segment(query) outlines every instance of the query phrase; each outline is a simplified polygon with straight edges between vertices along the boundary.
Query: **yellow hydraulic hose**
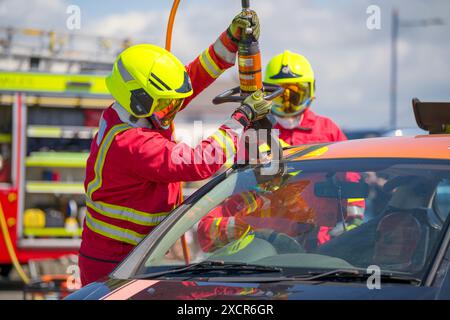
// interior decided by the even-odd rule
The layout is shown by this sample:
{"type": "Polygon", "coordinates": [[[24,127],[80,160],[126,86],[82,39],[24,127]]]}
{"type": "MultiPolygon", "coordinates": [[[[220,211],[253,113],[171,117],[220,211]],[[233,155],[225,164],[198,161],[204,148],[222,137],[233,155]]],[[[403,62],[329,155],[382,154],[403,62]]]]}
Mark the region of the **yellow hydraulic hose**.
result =
{"type": "MultiPolygon", "coordinates": [[[[175,17],[180,1],[181,0],[174,0],[169,17],[168,23],[167,26],[166,38],[165,47],[166,50],[171,51],[171,45],[173,26],[175,17]]],[[[185,263],[188,264],[190,263],[190,255],[186,240],[184,233],[181,237],[181,244],[182,246],[185,263]]],[[[180,196],[181,202],[183,201],[182,184],[180,184],[180,196]]],[[[172,121],[171,126],[171,130],[174,135],[174,125],[172,121]]]]}
{"type": "Polygon", "coordinates": [[[1,202],[0,203],[0,224],[5,244],[13,265],[22,280],[25,284],[27,284],[31,281],[25,273],[19,262],[10,237],[7,224],[5,217],[5,216],[1,202]]]}

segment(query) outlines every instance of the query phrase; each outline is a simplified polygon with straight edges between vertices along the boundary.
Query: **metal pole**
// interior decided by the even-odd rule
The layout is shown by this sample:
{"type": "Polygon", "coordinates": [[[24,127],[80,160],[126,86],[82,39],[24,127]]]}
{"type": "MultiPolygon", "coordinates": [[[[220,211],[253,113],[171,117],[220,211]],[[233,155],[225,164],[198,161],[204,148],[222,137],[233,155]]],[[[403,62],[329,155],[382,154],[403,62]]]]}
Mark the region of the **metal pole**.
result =
{"type": "Polygon", "coordinates": [[[392,16],[391,41],[391,69],[390,92],[390,125],[391,129],[397,129],[397,44],[399,24],[399,14],[397,9],[393,9],[392,16]]]}

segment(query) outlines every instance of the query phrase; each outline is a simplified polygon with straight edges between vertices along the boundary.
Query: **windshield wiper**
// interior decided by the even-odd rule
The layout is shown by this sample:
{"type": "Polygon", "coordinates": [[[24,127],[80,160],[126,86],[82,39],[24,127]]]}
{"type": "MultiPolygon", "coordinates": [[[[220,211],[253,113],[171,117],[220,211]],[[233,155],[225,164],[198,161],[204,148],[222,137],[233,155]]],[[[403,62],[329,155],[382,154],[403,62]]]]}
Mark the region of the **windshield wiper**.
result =
{"type": "Polygon", "coordinates": [[[136,279],[146,279],[157,278],[169,275],[188,273],[203,273],[221,271],[231,272],[235,272],[242,273],[240,272],[255,273],[267,273],[274,272],[281,273],[282,269],[278,267],[259,265],[245,263],[233,262],[229,262],[208,260],[197,263],[191,264],[187,266],[179,268],[158,272],[135,276],[136,279]]]}
{"type": "MultiPolygon", "coordinates": [[[[331,279],[335,280],[358,279],[365,279],[369,278],[372,274],[366,272],[361,270],[351,269],[337,269],[324,272],[309,272],[309,275],[303,275],[293,276],[294,279],[304,281],[309,281],[331,279]]],[[[394,274],[392,273],[380,273],[380,280],[383,282],[399,282],[415,284],[419,285],[421,282],[421,280],[417,278],[394,274]]]]}

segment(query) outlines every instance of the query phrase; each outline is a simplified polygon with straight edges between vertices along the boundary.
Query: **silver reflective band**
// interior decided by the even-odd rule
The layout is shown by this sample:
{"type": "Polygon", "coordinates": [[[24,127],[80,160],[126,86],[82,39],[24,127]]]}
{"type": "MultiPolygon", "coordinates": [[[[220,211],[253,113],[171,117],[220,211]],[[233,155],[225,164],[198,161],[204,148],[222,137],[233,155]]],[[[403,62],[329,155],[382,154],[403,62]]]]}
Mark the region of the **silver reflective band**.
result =
{"type": "Polygon", "coordinates": [[[235,217],[231,217],[228,219],[227,228],[227,238],[229,241],[234,240],[235,230],[235,217]]]}
{"type": "Polygon", "coordinates": [[[134,79],[127,70],[124,66],[121,58],[119,58],[119,60],[117,62],[117,66],[120,74],[124,81],[127,82],[133,80],[135,80],[134,79]]]}
{"type": "Polygon", "coordinates": [[[364,208],[361,208],[363,207],[352,205],[350,202],[347,207],[347,215],[348,217],[359,218],[363,218],[364,216],[364,208]]]}
{"type": "Polygon", "coordinates": [[[155,226],[162,222],[166,218],[169,213],[158,213],[154,215],[150,213],[146,213],[138,214],[126,208],[115,206],[116,208],[112,207],[112,205],[105,205],[101,203],[93,201],[88,197],[86,197],[86,201],[87,205],[95,210],[100,214],[105,215],[109,217],[132,222],[140,225],[147,226],[155,226]]]}
{"type": "Polygon", "coordinates": [[[211,61],[209,59],[207,51],[204,51],[200,56],[202,64],[205,68],[208,73],[214,78],[217,78],[222,72],[218,67],[213,65],[211,61]]]}
{"type": "Polygon", "coordinates": [[[230,64],[235,64],[236,57],[236,53],[229,51],[228,48],[226,48],[220,39],[221,38],[217,39],[213,46],[214,50],[218,56],[222,58],[225,61],[230,64]]]}
{"type": "Polygon", "coordinates": [[[243,133],[244,126],[240,123],[240,122],[233,118],[230,118],[223,124],[235,132],[238,136],[239,138],[243,133]]]}
{"type": "Polygon", "coordinates": [[[129,231],[130,232],[125,232],[125,229],[117,228],[113,226],[95,219],[88,212],[86,215],[86,223],[89,228],[94,232],[98,233],[101,235],[120,241],[136,245],[146,236],[144,235],[138,235],[137,233],[129,231]]]}

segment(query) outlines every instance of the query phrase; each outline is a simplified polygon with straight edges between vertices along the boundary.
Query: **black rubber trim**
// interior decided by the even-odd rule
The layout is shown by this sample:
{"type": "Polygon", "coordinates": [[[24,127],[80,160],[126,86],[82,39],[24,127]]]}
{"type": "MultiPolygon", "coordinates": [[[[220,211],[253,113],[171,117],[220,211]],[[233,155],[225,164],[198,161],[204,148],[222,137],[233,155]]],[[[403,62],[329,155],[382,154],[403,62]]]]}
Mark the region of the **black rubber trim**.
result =
{"type": "Polygon", "coordinates": [[[189,76],[187,72],[185,70],[184,74],[184,78],[183,83],[180,87],[175,90],[178,93],[187,93],[191,91],[192,90],[192,86],[191,85],[189,76]]]}
{"type": "Polygon", "coordinates": [[[158,90],[162,91],[164,90],[160,87],[154,82],[150,79],[149,80],[149,81],[152,85],[158,89],[158,90]]]}
{"type": "Polygon", "coordinates": [[[168,90],[172,90],[171,88],[158,77],[153,73],[151,73],[151,76],[155,79],[163,86],[168,90]]]}
{"type": "Polygon", "coordinates": [[[239,71],[239,74],[250,75],[254,74],[259,73],[263,70],[259,69],[258,70],[250,71],[239,71]]]}
{"type": "Polygon", "coordinates": [[[233,42],[237,44],[239,41],[238,39],[233,36],[229,28],[226,30],[226,32],[228,36],[233,42]]]}

